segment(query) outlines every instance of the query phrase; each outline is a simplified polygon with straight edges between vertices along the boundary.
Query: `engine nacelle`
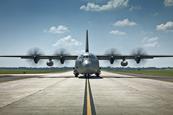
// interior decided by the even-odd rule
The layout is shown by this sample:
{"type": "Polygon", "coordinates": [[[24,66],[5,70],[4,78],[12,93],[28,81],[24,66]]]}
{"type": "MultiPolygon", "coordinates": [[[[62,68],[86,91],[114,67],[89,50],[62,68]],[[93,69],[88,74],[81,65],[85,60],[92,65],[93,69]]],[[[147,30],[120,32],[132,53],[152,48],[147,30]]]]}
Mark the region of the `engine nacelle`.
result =
{"type": "Polygon", "coordinates": [[[127,66],[128,64],[128,62],[126,61],[122,61],[121,64],[121,66],[127,66]]]}
{"type": "Polygon", "coordinates": [[[65,60],[63,57],[61,58],[60,59],[60,63],[63,64],[64,64],[65,60]]]}
{"type": "Polygon", "coordinates": [[[63,64],[64,64],[65,60],[64,56],[62,54],[59,59],[60,63],[63,64]]]}
{"type": "Polygon", "coordinates": [[[114,57],[111,57],[110,60],[110,64],[113,64],[115,60],[114,57]]]}
{"type": "Polygon", "coordinates": [[[53,66],[54,65],[53,61],[48,61],[47,64],[47,66],[53,66]]]}
{"type": "Polygon", "coordinates": [[[35,56],[37,57],[33,57],[34,62],[36,65],[39,61],[40,60],[39,57],[35,56]]]}
{"type": "Polygon", "coordinates": [[[141,58],[140,57],[136,57],[135,60],[137,64],[139,64],[141,60],[141,58]]]}

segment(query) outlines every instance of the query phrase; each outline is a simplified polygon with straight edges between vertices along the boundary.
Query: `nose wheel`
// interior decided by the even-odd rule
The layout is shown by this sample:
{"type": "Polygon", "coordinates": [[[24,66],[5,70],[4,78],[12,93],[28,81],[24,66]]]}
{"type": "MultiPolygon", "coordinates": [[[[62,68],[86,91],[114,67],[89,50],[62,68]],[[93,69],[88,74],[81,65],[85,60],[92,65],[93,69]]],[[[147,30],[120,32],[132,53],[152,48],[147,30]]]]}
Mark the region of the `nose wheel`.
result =
{"type": "Polygon", "coordinates": [[[100,77],[100,73],[95,73],[96,77],[100,77]]]}
{"type": "Polygon", "coordinates": [[[90,74],[84,74],[85,77],[88,78],[90,77],[90,74]]]}

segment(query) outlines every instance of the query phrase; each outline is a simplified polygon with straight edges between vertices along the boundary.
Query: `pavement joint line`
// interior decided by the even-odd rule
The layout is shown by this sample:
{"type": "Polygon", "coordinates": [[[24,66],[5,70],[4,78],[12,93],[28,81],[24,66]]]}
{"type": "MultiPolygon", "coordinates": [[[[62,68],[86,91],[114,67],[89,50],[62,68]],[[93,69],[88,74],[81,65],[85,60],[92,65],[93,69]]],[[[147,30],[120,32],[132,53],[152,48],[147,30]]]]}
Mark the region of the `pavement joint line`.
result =
{"type": "Polygon", "coordinates": [[[53,86],[66,80],[68,79],[63,79],[63,80],[55,82],[55,83],[46,87],[35,92],[24,97],[20,99],[8,104],[4,106],[0,107],[0,111],[1,110],[6,107],[10,106],[10,105],[15,103],[19,101],[29,97],[35,94],[44,90],[53,86]]]}

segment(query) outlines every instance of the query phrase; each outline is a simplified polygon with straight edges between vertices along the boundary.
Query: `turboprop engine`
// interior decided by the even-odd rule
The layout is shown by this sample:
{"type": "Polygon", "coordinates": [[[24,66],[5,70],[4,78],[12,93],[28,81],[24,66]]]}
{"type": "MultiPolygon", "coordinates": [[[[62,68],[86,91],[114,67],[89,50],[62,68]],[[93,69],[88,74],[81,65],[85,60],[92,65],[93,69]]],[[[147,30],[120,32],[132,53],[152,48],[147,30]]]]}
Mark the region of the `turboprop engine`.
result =
{"type": "Polygon", "coordinates": [[[55,63],[51,60],[50,60],[47,62],[47,66],[53,66],[54,64],[55,63]]]}
{"type": "Polygon", "coordinates": [[[127,66],[128,64],[128,62],[126,61],[121,61],[121,66],[127,66]]]}

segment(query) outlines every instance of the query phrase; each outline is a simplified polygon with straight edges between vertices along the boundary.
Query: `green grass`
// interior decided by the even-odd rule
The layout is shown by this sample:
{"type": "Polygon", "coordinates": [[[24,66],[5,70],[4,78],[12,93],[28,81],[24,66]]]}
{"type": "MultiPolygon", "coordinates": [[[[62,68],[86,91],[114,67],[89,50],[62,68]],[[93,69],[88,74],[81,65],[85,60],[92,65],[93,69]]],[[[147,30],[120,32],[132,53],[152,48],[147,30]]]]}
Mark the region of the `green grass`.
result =
{"type": "Polygon", "coordinates": [[[57,73],[69,71],[72,69],[0,69],[0,74],[34,74],[49,73],[57,73]]]}
{"type": "Polygon", "coordinates": [[[164,69],[166,70],[162,69],[157,69],[155,70],[105,70],[107,71],[115,73],[117,73],[124,74],[122,73],[127,74],[129,73],[134,74],[142,74],[147,75],[162,76],[172,76],[173,78],[173,69],[167,69],[169,70],[164,69]]]}

